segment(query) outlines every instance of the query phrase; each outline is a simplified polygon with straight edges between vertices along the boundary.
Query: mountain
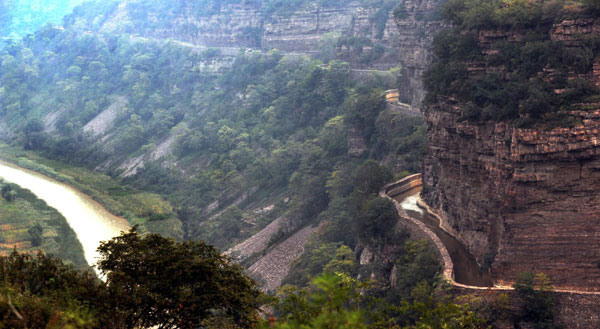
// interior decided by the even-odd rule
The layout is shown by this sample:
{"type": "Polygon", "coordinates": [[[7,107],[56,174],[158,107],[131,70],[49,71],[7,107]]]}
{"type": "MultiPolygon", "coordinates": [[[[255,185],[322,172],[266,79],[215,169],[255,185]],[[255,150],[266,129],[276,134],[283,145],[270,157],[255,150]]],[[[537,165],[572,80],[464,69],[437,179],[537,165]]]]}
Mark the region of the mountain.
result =
{"type": "MultiPolygon", "coordinates": [[[[62,20],[62,26],[46,25],[23,38],[6,40],[0,54],[0,137],[11,146],[2,147],[14,161],[59,177],[83,190],[145,232],[154,232],[184,240],[205,240],[233,258],[269,292],[287,283],[303,288],[322,272],[345,273],[343,289],[366,277],[374,281],[357,295],[381,298],[393,305],[381,327],[439,321],[428,328],[458,320],[467,327],[490,325],[505,329],[525,324],[554,328],[554,323],[597,328],[598,282],[597,153],[600,38],[598,1],[460,0],[259,0],[125,1],[85,2],[62,20]],[[422,170],[423,189],[418,204],[427,203],[448,238],[462,242],[475,272],[488,274],[496,287],[484,289],[454,282],[452,256],[427,228],[396,202],[378,196],[421,184],[419,175],[410,175],[403,184],[385,184],[422,170]],[[464,305],[454,305],[454,296],[475,295],[464,305]],[[448,320],[437,317],[455,312],[448,320]]],[[[297,302],[308,296],[289,287],[284,290],[297,302]]],[[[327,276],[316,284],[329,285],[327,276]]]]}

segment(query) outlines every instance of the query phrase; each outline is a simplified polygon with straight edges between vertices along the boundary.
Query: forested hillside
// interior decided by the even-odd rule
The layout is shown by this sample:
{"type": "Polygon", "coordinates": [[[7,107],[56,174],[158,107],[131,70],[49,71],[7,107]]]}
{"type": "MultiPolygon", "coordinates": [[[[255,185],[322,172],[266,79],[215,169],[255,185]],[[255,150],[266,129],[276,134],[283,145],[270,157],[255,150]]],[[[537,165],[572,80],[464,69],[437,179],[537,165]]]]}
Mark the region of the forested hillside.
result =
{"type": "MultiPolygon", "coordinates": [[[[337,34],[328,47],[315,48],[312,55],[258,48],[253,50],[206,47],[163,38],[147,31],[127,31],[128,20],[114,27],[114,15],[126,5],[136,27],[161,27],[154,19],[140,13],[161,12],[165,23],[180,16],[179,7],[189,16],[188,5],[163,7],[158,3],[129,3],[92,2],[80,7],[64,19],[64,28],[47,26],[20,41],[7,42],[1,55],[0,78],[1,138],[25,151],[10,151],[12,159],[22,164],[43,164],[42,171],[54,173],[94,195],[96,199],[144,230],[191,240],[202,240],[223,249],[235,246],[276,221],[277,229],[268,233],[257,251],[230,254],[249,267],[267,250],[307,226],[320,226],[287,282],[302,286],[325,269],[358,274],[352,254],[367,245],[381,246],[392,243],[406,259],[399,271],[428,270],[404,281],[394,293],[398,301],[422,279],[432,285],[439,266],[427,244],[415,245],[405,233],[383,229],[398,221],[392,204],[375,196],[382,185],[396,177],[419,171],[425,132],[420,116],[386,100],[384,91],[398,87],[402,72],[397,62],[389,69],[355,73],[352,65],[369,65],[371,51],[347,57],[348,41],[356,51],[372,46],[367,39],[337,34]],[[117,29],[106,34],[107,26],[117,29]]],[[[287,2],[269,2],[261,12],[266,23],[270,15],[290,15],[314,3],[305,0],[302,6],[286,8],[287,2]]],[[[392,15],[392,2],[368,4],[385,24],[392,15]]],[[[212,14],[210,7],[198,7],[191,16],[206,17],[212,14]]],[[[322,4],[340,9],[340,4],[322,4]]],[[[372,268],[360,270],[366,275],[372,268]]]]}

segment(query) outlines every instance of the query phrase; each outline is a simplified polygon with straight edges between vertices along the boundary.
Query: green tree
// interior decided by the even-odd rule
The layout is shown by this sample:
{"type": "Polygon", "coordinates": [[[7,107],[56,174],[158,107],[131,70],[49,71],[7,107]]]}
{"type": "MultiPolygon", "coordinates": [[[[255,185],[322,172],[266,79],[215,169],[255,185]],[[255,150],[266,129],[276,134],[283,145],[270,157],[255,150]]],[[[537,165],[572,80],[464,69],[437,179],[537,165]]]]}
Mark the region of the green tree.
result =
{"type": "Polygon", "coordinates": [[[371,159],[364,162],[355,170],[353,177],[354,184],[355,186],[354,191],[363,197],[377,194],[382,187],[388,182],[392,180],[393,177],[389,169],[380,165],[377,161],[371,159]]]}
{"type": "Polygon", "coordinates": [[[10,202],[14,200],[16,196],[16,193],[12,190],[12,186],[9,184],[4,184],[0,190],[0,193],[5,200],[10,202]]]}
{"type": "Polygon", "coordinates": [[[359,291],[367,285],[353,279],[345,274],[324,274],[314,279],[310,290],[306,289],[299,290],[291,286],[284,286],[279,293],[280,298],[276,304],[275,309],[279,317],[279,321],[271,324],[263,322],[261,327],[265,328],[288,329],[294,328],[335,329],[357,329],[368,328],[365,318],[365,312],[359,307],[363,299],[359,291]]]}
{"type": "MultiPolygon", "coordinates": [[[[8,256],[0,258],[0,327],[5,328],[98,328],[103,313],[107,319],[112,317],[111,312],[96,312],[107,300],[103,284],[95,278],[91,272],[79,272],[72,267],[64,264],[60,259],[46,256],[41,253],[34,255],[14,252],[8,256]]],[[[111,319],[110,321],[103,321],[107,327],[114,327],[115,322],[111,319]]]]}
{"type": "Polygon", "coordinates": [[[30,234],[31,238],[32,246],[36,247],[40,246],[42,244],[43,238],[42,233],[43,235],[43,229],[39,223],[37,223],[33,226],[31,227],[26,231],[30,234]]]}
{"type": "Polygon", "coordinates": [[[108,288],[115,304],[114,312],[123,317],[126,328],[133,328],[158,326],[160,328],[194,328],[212,318],[225,318],[240,326],[250,326],[255,322],[259,305],[257,298],[261,295],[254,282],[243,275],[241,269],[213,247],[200,242],[179,242],[153,234],[142,237],[132,229],[131,231],[102,244],[98,249],[101,255],[98,267],[107,278],[108,288]]]}
{"type": "Polygon", "coordinates": [[[403,302],[400,308],[401,315],[398,321],[405,324],[401,328],[410,329],[470,329],[491,328],[483,317],[473,311],[468,300],[455,300],[449,293],[442,293],[434,286],[422,281],[411,291],[412,302],[403,302]]]}
{"type": "Polygon", "coordinates": [[[357,218],[357,230],[360,236],[365,239],[369,239],[373,238],[379,240],[390,236],[390,234],[394,232],[394,228],[398,220],[398,215],[395,206],[390,200],[377,197],[373,197],[367,201],[363,209],[357,218]]]}
{"type": "Polygon", "coordinates": [[[515,290],[524,303],[521,312],[516,316],[515,323],[524,322],[528,322],[532,323],[535,329],[545,329],[558,328],[554,323],[554,299],[552,295],[552,288],[548,277],[542,273],[535,274],[530,272],[524,272],[519,274],[516,282],[514,285],[515,290]]]}

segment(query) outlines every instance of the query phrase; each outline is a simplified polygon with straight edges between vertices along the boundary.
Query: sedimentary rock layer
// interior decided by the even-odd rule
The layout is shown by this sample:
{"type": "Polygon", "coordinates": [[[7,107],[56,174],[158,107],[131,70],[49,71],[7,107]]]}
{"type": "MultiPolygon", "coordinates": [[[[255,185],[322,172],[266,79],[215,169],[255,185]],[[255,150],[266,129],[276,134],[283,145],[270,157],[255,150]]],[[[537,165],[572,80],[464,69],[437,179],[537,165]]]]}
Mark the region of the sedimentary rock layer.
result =
{"type": "MultiPolygon", "coordinates": [[[[514,282],[518,274],[524,271],[543,272],[550,276],[554,284],[562,289],[600,290],[600,103],[576,104],[569,114],[577,124],[570,128],[517,129],[509,122],[477,122],[459,121],[464,105],[450,96],[428,107],[425,111],[425,120],[428,126],[429,149],[424,165],[424,199],[439,212],[450,225],[459,240],[463,242],[483,267],[489,267],[493,278],[498,284],[514,282]]],[[[580,47],[585,36],[600,35],[600,19],[580,19],[560,22],[550,30],[550,38],[570,48],[580,47]]],[[[500,40],[515,43],[522,42],[524,31],[479,31],[478,42],[483,55],[495,54],[494,42],[500,40]]],[[[584,79],[599,85],[600,64],[597,60],[591,71],[584,74],[569,73],[569,79],[584,79]]],[[[473,74],[502,73],[504,69],[471,63],[467,63],[473,74]]],[[[538,74],[545,79],[552,79],[552,70],[548,68],[538,74]]]]}
{"type": "Polygon", "coordinates": [[[425,188],[423,195],[427,202],[438,210],[456,232],[458,237],[477,258],[481,265],[490,266],[492,275],[497,282],[513,282],[520,271],[545,272],[559,287],[572,287],[594,290],[600,289],[600,181],[600,111],[574,112],[584,124],[573,128],[541,129],[517,129],[506,123],[487,123],[477,124],[457,121],[461,111],[460,105],[447,102],[430,108],[424,113],[429,129],[429,153],[425,162],[424,173],[425,188]]]}

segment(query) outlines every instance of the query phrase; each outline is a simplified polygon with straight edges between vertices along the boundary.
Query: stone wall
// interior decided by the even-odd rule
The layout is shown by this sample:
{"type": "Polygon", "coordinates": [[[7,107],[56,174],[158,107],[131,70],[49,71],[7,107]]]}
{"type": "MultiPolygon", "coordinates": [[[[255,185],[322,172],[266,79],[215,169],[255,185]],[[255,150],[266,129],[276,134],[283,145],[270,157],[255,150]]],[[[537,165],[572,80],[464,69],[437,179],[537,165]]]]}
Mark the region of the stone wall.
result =
{"type": "Polygon", "coordinates": [[[409,234],[412,239],[424,239],[432,242],[442,263],[443,273],[444,277],[453,282],[453,270],[454,266],[447,249],[437,235],[430,230],[424,223],[407,215],[399,202],[393,198],[393,197],[422,185],[422,174],[414,174],[398,181],[387,185],[382,188],[379,194],[380,197],[388,199],[392,201],[400,218],[400,224],[409,234]]]}

